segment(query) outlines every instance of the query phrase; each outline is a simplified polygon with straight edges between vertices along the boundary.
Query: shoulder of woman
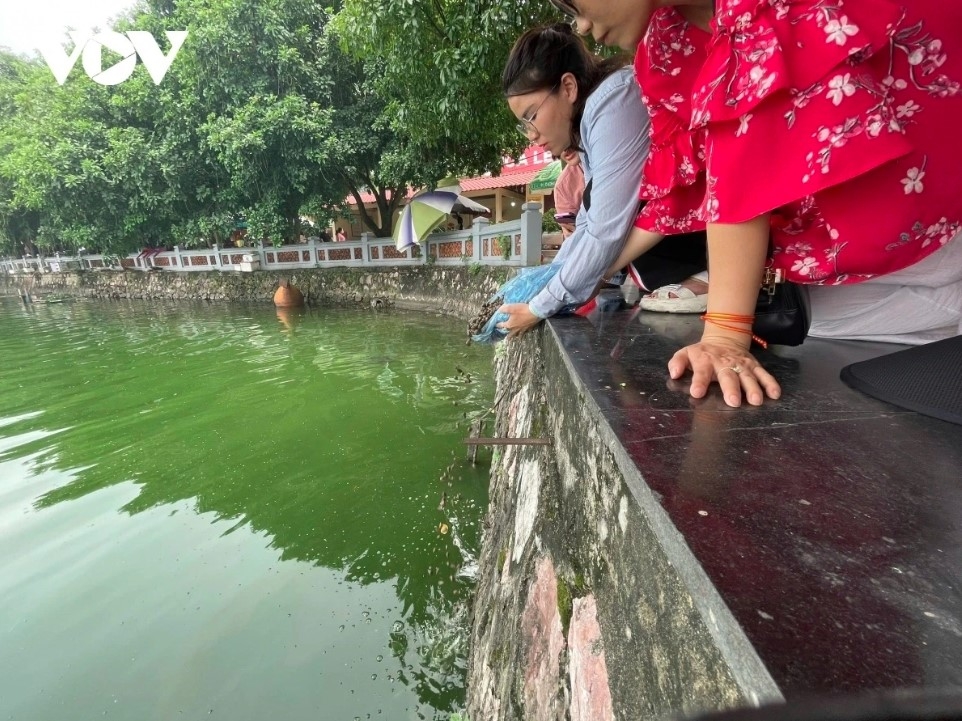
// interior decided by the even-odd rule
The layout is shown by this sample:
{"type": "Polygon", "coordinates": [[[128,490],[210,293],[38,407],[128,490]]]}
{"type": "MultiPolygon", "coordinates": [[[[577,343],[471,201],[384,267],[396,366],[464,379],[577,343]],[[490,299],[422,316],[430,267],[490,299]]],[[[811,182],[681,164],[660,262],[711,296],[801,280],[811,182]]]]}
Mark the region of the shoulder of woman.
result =
{"type": "MultiPolygon", "coordinates": [[[[587,157],[594,155],[596,164],[612,160],[622,162],[626,154],[637,155],[643,158],[647,153],[650,119],[631,67],[620,69],[604,80],[586,102],[584,113],[581,120],[581,130],[582,144],[587,157]],[[612,152],[614,157],[607,158],[612,152]]],[[[585,176],[589,174],[590,163],[585,166],[585,176]]]]}
{"type": "Polygon", "coordinates": [[[618,104],[643,105],[639,89],[634,74],[633,68],[629,65],[614,71],[599,84],[587,99],[585,105],[585,114],[588,115],[607,102],[617,102],[618,104]]]}
{"type": "Polygon", "coordinates": [[[607,77],[602,80],[591,94],[589,100],[618,90],[626,86],[630,86],[635,83],[633,66],[630,63],[611,72],[607,77]]]}

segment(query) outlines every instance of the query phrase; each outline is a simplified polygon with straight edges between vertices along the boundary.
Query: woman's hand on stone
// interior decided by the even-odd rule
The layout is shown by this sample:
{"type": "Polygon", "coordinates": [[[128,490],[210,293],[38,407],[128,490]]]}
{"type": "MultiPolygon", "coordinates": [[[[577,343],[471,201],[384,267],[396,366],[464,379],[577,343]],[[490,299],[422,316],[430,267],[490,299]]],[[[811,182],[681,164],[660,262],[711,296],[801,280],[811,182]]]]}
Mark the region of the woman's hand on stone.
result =
{"type": "Polygon", "coordinates": [[[724,336],[711,336],[706,334],[699,343],[692,344],[676,352],[668,363],[669,374],[674,380],[680,379],[689,368],[692,372],[690,395],[695,398],[705,397],[711,383],[717,381],[721,388],[725,402],[728,406],[737,407],[741,406],[743,394],[750,405],[757,406],[761,405],[765,397],[776,399],[780,397],[781,389],[776,379],[764,369],[741,342],[724,336]]]}
{"type": "Polygon", "coordinates": [[[531,312],[528,304],[524,303],[503,304],[497,311],[509,315],[508,320],[497,324],[497,328],[508,331],[507,337],[511,338],[522,335],[535,327],[542,319],[531,312]]]}

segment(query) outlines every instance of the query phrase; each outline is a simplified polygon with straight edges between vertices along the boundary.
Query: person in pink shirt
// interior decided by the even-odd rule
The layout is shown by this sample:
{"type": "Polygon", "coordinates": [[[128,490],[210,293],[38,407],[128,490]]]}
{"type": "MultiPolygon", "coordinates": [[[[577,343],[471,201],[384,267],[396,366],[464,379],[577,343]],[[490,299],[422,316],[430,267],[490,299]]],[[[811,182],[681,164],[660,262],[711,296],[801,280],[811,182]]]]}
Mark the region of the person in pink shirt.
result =
{"type": "Polygon", "coordinates": [[[575,219],[581,207],[585,186],[585,180],[578,153],[570,150],[564,152],[561,157],[564,166],[554,188],[555,215],[562,229],[563,238],[567,238],[575,230],[575,219]],[[570,218],[564,221],[560,218],[570,218]]]}

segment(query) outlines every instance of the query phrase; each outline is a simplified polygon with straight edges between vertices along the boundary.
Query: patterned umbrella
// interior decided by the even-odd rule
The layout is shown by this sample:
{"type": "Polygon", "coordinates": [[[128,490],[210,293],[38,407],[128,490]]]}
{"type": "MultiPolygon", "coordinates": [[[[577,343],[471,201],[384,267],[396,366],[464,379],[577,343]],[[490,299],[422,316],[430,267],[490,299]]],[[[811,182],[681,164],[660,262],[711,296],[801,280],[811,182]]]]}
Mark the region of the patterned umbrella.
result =
{"type": "Polygon", "coordinates": [[[423,192],[411,199],[405,207],[401,216],[395,227],[393,236],[398,250],[402,251],[416,244],[420,244],[427,235],[442,223],[450,213],[481,215],[490,213],[489,209],[461,195],[460,185],[444,185],[435,190],[423,192]]]}

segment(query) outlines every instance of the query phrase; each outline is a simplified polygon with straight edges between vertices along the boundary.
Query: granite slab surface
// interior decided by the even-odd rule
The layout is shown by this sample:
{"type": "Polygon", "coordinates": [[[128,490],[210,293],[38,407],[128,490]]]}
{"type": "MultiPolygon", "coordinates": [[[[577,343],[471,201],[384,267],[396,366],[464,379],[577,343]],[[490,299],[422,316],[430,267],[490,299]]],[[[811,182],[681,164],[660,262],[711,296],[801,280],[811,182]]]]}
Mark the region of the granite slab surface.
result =
{"type": "Polygon", "coordinates": [[[809,339],[799,348],[776,347],[757,356],[782,382],[783,397],[759,407],[727,408],[716,385],[707,397],[696,401],[687,394],[688,382],[669,380],[665,364],[676,349],[699,337],[701,324],[697,317],[647,313],[632,309],[553,319],[550,323],[578,377],[741,626],[786,697],[896,687],[962,687],[962,428],[869,398],[841,383],[838,372],[844,365],[900,349],[891,345],[809,339]]]}

